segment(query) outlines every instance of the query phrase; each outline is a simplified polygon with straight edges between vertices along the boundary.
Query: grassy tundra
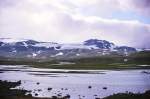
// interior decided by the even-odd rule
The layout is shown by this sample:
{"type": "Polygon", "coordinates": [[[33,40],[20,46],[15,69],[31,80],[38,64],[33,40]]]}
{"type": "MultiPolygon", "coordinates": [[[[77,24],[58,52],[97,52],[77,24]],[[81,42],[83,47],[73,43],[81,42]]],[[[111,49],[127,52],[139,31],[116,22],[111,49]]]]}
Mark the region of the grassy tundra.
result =
{"type": "Polygon", "coordinates": [[[150,53],[149,51],[147,52],[140,52],[132,54],[128,55],[130,56],[114,55],[110,55],[95,57],[78,58],[70,59],[43,59],[45,60],[39,59],[16,59],[0,58],[0,64],[3,65],[28,65],[39,68],[44,68],[61,69],[150,69],[150,53]]]}

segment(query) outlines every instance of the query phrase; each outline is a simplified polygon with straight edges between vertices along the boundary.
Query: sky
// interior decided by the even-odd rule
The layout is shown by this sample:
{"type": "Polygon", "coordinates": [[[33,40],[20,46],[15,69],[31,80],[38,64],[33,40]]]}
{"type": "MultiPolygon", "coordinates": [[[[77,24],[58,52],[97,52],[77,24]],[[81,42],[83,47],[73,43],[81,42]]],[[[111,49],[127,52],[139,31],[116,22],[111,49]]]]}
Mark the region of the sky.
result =
{"type": "Polygon", "coordinates": [[[0,0],[0,38],[18,38],[31,39],[43,41],[49,41],[65,43],[75,43],[83,41],[89,39],[98,39],[107,40],[112,42],[118,45],[125,45],[133,47],[142,48],[150,48],[150,0],[0,0]]]}

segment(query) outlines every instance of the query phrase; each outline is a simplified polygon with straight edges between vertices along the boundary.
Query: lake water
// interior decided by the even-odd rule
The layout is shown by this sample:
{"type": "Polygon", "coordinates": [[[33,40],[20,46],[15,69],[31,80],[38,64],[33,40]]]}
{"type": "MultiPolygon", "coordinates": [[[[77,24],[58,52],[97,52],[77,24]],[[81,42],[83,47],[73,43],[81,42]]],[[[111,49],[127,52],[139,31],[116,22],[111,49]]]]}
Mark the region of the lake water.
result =
{"type": "Polygon", "coordinates": [[[21,86],[17,87],[19,88],[23,88],[27,90],[31,90],[33,97],[37,92],[38,94],[37,98],[38,97],[49,97],[59,95],[57,94],[64,96],[68,93],[71,97],[71,99],[80,99],[78,98],[87,99],[94,99],[97,97],[103,97],[111,95],[115,93],[125,92],[128,91],[136,93],[140,92],[141,93],[145,92],[146,90],[150,90],[150,74],[146,72],[150,72],[150,70],[143,70],[145,69],[137,70],[120,70],[122,71],[116,70],[73,70],[53,69],[44,69],[34,68],[24,65],[0,65],[0,80],[16,81],[21,80],[22,82],[21,86]],[[52,90],[48,90],[48,88],[52,88],[52,90]]]}

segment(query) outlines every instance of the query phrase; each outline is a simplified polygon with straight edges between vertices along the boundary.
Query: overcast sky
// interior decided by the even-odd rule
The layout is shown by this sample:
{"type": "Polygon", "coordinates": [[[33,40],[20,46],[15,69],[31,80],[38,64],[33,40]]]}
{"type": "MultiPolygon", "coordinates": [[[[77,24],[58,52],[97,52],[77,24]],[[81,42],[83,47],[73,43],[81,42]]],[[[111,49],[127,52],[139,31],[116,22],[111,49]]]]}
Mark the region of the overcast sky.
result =
{"type": "Polygon", "coordinates": [[[114,42],[115,44],[122,45],[134,46],[139,47],[150,47],[150,0],[0,0],[0,39],[5,37],[10,38],[19,38],[32,39],[46,41],[50,41],[67,43],[78,42],[93,38],[103,39],[114,42]]]}

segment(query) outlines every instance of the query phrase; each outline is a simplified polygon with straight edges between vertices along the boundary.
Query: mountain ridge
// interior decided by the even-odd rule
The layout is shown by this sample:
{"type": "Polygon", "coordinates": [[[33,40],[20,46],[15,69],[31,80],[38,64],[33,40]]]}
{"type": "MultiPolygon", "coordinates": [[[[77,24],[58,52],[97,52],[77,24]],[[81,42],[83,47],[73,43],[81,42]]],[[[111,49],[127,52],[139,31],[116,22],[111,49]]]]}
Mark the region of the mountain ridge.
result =
{"type": "Polygon", "coordinates": [[[54,42],[42,42],[34,40],[24,39],[13,41],[13,39],[11,43],[9,40],[9,42],[3,38],[2,41],[0,38],[0,56],[13,57],[19,57],[36,58],[59,58],[76,57],[91,57],[96,56],[109,55],[113,53],[115,53],[123,55],[128,55],[128,54],[136,52],[136,49],[132,47],[124,46],[118,46],[111,42],[104,40],[94,39],[90,39],[80,43],[68,44],[62,44],[54,42]]]}

